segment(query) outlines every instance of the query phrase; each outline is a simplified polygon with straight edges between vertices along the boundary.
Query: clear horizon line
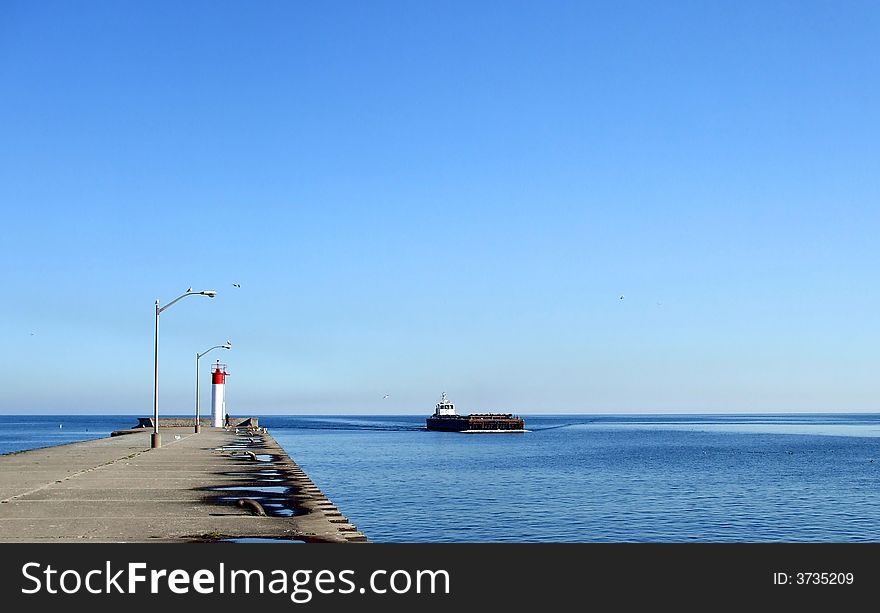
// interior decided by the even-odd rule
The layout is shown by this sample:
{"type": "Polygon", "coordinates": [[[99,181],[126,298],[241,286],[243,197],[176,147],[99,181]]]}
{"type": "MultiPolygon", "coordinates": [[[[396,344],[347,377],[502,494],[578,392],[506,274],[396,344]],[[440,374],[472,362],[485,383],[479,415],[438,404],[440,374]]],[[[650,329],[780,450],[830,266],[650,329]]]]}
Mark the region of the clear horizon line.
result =
{"type": "MultiPolygon", "coordinates": [[[[664,411],[590,412],[548,412],[534,413],[511,411],[498,411],[501,412],[533,417],[552,416],[631,416],[650,415],[654,416],[723,415],[835,415],[858,414],[880,414],[880,409],[874,410],[810,410],[804,411],[790,410],[762,411],[758,410],[736,411],[713,410],[680,412],[664,411]]],[[[254,412],[250,413],[230,414],[233,418],[240,419],[248,417],[416,417],[426,417],[428,413],[370,413],[322,412],[315,413],[305,412],[288,413],[266,412],[254,412]]],[[[124,413],[87,413],[83,412],[65,413],[10,413],[0,412],[0,417],[139,417],[151,418],[148,412],[124,413]]],[[[161,414],[159,418],[194,419],[194,415],[174,413],[161,414]]]]}

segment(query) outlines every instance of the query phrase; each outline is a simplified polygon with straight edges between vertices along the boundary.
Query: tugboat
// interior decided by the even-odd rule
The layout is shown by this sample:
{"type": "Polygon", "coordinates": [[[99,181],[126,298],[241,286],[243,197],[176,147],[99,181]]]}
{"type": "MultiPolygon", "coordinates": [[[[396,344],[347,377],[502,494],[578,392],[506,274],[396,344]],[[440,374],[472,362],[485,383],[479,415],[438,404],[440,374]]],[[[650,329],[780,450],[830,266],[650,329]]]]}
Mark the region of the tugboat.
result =
{"type": "Polygon", "coordinates": [[[434,414],[426,418],[426,426],[427,430],[469,433],[518,433],[525,432],[523,418],[506,413],[458,415],[453,404],[448,401],[445,391],[436,406],[434,414]]]}

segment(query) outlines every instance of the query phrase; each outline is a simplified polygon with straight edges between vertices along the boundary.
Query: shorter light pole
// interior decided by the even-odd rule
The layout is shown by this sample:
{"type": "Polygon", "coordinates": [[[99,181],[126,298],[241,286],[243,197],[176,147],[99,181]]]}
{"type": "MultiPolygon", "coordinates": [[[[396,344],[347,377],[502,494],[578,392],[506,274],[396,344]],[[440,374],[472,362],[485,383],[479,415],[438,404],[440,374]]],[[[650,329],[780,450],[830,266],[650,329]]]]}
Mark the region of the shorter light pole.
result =
{"type": "Polygon", "coordinates": [[[225,344],[212,347],[201,353],[196,353],[196,400],[194,433],[200,433],[200,376],[199,359],[203,356],[214,349],[221,348],[229,350],[231,348],[231,341],[227,340],[225,344]]]}

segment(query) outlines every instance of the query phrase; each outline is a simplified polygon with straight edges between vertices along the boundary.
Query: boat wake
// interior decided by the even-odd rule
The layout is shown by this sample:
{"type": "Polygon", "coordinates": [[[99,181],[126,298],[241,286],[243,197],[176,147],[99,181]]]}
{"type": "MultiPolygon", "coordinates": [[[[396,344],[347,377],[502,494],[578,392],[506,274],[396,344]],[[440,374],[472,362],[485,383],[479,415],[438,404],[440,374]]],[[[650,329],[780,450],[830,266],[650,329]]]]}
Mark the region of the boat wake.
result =
{"type": "Polygon", "coordinates": [[[545,431],[571,427],[574,426],[587,424],[592,423],[593,420],[586,420],[582,421],[578,421],[567,423],[547,426],[543,427],[539,427],[531,428],[531,431],[545,431]]]}
{"type": "Polygon", "coordinates": [[[424,430],[423,426],[414,424],[388,423],[389,424],[373,423],[366,423],[353,421],[349,422],[332,420],[306,420],[287,423],[274,425],[274,429],[297,430],[321,430],[344,431],[364,431],[387,432],[410,432],[424,430]]]}

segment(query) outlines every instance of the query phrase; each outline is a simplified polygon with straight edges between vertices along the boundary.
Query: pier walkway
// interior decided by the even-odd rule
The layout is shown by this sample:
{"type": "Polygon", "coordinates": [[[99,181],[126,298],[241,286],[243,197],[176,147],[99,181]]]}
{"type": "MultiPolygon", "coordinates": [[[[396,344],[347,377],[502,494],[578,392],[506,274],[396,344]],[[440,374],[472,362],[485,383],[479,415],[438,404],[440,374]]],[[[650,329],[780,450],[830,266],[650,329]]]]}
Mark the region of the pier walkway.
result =
{"type": "Polygon", "coordinates": [[[310,542],[358,542],[367,540],[315,485],[268,433],[258,430],[204,428],[196,435],[191,426],[162,428],[162,448],[150,449],[150,429],[136,429],[124,435],[0,456],[0,542],[142,542],[243,541],[268,538],[310,542]]]}

